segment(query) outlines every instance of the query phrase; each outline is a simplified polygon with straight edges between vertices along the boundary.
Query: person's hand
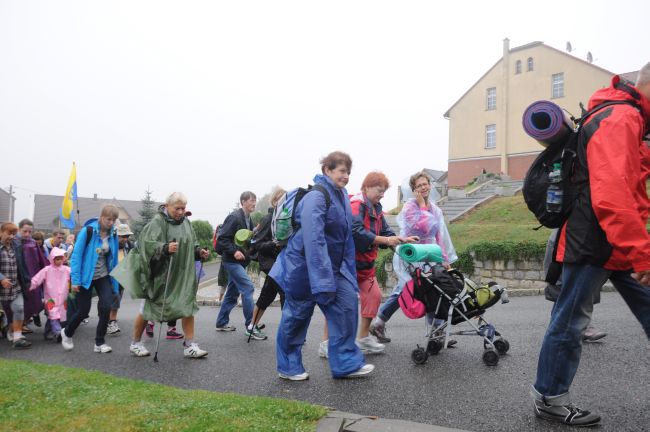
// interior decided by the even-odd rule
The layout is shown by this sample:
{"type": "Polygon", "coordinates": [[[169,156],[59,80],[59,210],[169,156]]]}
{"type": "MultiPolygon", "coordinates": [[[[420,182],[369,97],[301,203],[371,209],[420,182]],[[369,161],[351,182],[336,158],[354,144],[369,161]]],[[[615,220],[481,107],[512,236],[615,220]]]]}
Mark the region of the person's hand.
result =
{"type": "Polygon", "coordinates": [[[3,279],[2,278],[2,282],[1,280],[0,283],[2,286],[2,287],[6,289],[10,289],[12,285],[11,281],[7,278],[3,279]]]}
{"type": "Polygon", "coordinates": [[[71,288],[72,292],[77,293],[78,293],[80,289],[78,285],[72,285],[71,288]]]}
{"type": "Polygon", "coordinates": [[[324,306],[325,306],[333,302],[336,296],[336,292],[323,292],[316,295],[316,301],[319,305],[324,306]]]}
{"type": "Polygon", "coordinates": [[[176,253],[178,250],[178,242],[172,242],[168,244],[168,254],[171,254],[169,255],[176,253]]]}
{"type": "Polygon", "coordinates": [[[639,283],[645,286],[650,286],[650,270],[640,272],[631,274],[633,275],[631,276],[636,279],[639,283]]]}
{"type": "Polygon", "coordinates": [[[421,239],[417,236],[410,236],[406,237],[400,237],[401,241],[404,243],[418,243],[420,240],[421,239]]]}
{"type": "Polygon", "coordinates": [[[208,250],[206,249],[201,249],[199,253],[200,258],[203,260],[204,260],[208,258],[210,254],[208,250]]]}
{"type": "Polygon", "coordinates": [[[239,250],[234,253],[234,257],[237,261],[241,261],[245,260],[245,255],[239,250]]]}
{"type": "Polygon", "coordinates": [[[414,193],[414,196],[419,206],[422,207],[426,206],[426,201],[424,197],[419,190],[416,190],[412,193],[414,193]]]}
{"type": "Polygon", "coordinates": [[[442,265],[446,270],[450,270],[452,268],[450,264],[448,263],[442,263],[442,265]]]}
{"type": "Polygon", "coordinates": [[[391,237],[387,237],[387,243],[386,245],[390,247],[394,247],[402,243],[403,243],[403,238],[396,236],[389,236],[391,237]]]}

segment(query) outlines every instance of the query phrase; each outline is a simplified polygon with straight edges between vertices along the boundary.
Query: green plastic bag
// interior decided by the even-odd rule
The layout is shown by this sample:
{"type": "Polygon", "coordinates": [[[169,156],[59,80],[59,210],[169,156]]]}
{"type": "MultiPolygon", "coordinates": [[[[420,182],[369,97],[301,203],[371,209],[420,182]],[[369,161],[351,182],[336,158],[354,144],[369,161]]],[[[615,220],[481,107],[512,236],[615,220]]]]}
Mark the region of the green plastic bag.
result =
{"type": "Polygon", "coordinates": [[[400,258],[409,263],[422,262],[430,262],[441,263],[443,262],[442,251],[440,247],[436,244],[403,244],[398,247],[398,254],[400,258]]]}

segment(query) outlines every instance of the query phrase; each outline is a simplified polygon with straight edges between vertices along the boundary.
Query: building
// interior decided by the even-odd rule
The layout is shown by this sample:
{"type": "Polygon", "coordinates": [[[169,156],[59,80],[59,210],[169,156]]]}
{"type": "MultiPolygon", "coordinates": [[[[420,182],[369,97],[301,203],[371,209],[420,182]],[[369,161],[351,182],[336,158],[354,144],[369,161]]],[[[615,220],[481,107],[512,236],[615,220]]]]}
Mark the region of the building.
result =
{"type": "Polygon", "coordinates": [[[0,222],[13,221],[14,217],[15,201],[15,197],[11,193],[4,190],[5,189],[0,188],[0,222]]]}
{"type": "MultiPolygon", "coordinates": [[[[139,212],[142,207],[142,201],[124,200],[114,198],[110,199],[100,198],[95,194],[93,198],[89,198],[79,197],[74,210],[76,215],[77,208],[79,211],[79,215],[78,219],[81,225],[89,219],[98,217],[102,206],[106,204],[113,204],[117,206],[119,210],[119,219],[121,223],[128,223],[133,229],[133,222],[139,218],[139,212]]],[[[59,227],[59,221],[60,211],[63,200],[63,196],[55,195],[47,195],[35,194],[34,198],[35,202],[34,207],[34,229],[40,231],[50,231],[54,228],[59,227]]],[[[155,203],[156,208],[163,203],[155,203]]]]}
{"type": "MultiPolygon", "coordinates": [[[[595,90],[608,86],[614,73],[540,42],[535,42],[511,49],[506,38],[503,44],[503,56],[443,115],[449,122],[448,186],[453,187],[463,186],[483,172],[503,173],[515,180],[523,179],[532,161],[543,149],[536,141],[526,135],[522,126],[522,114],[531,103],[540,100],[551,100],[578,118],[581,114],[580,103],[587,104],[589,98],[595,90]]],[[[636,79],[636,72],[621,75],[632,82],[636,79]]]]}

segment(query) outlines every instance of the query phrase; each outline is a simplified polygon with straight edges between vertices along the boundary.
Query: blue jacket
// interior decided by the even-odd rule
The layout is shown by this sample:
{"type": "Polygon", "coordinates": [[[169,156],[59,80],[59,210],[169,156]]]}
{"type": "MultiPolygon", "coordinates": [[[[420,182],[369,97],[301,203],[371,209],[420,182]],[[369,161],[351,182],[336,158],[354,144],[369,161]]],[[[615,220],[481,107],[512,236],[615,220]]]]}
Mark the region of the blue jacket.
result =
{"type": "MultiPolygon", "coordinates": [[[[93,277],[98,257],[97,249],[101,247],[101,241],[99,224],[97,217],[89,220],[85,223],[83,228],[79,231],[72,254],[70,263],[71,271],[71,281],[72,285],[77,285],[89,290],[93,277]],[[92,237],[88,243],[87,238],[87,233],[86,226],[90,226],[93,228],[92,237]]],[[[108,272],[110,273],[118,264],[118,252],[119,244],[115,228],[112,228],[109,235],[110,257],[107,261],[108,272]]],[[[119,293],[119,286],[116,280],[111,277],[114,292],[119,293]]]]}
{"type": "Polygon", "coordinates": [[[343,278],[358,290],[355,263],[355,248],[352,236],[352,218],[351,209],[346,190],[336,188],[333,183],[326,175],[316,175],[313,182],[324,186],[330,194],[331,202],[328,210],[324,195],[318,192],[310,192],[299,202],[296,209],[295,222],[301,226],[290,238],[286,248],[282,250],[269,274],[282,288],[286,293],[295,298],[307,299],[320,293],[336,292],[339,279],[343,278]]]}

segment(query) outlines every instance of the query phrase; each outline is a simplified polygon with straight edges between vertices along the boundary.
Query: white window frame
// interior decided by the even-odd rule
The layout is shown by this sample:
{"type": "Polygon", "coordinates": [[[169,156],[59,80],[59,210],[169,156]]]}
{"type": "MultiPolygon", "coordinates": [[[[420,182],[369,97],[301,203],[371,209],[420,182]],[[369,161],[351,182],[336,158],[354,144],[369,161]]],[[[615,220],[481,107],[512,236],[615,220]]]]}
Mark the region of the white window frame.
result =
{"type": "Polygon", "coordinates": [[[534,69],[534,62],[532,57],[529,57],[527,60],[527,71],[533,71],[534,69]]]}
{"type": "Polygon", "coordinates": [[[495,149],[496,147],[496,124],[488,124],[485,128],[485,149],[495,149]]]}
{"type": "Polygon", "coordinates": [[[552,74],[552,99],[561,98],[565,96],[564,87],[564,74],[562,73],[552,74]]]}
{"type": "Polygon", "coordinates": [[[522,68],[522,64],[521,60],[517,60],[515,64],[515,74],[521,74],[522,68]]]}
{"type": "Polygon", "coordinates": [[[496,110],[497,106],[496,91],[496,87],[492,87],[487,89],[486,94],[486,110],[496,110]]]}

